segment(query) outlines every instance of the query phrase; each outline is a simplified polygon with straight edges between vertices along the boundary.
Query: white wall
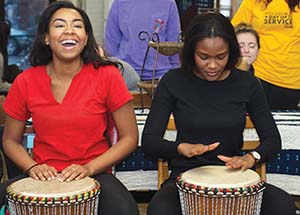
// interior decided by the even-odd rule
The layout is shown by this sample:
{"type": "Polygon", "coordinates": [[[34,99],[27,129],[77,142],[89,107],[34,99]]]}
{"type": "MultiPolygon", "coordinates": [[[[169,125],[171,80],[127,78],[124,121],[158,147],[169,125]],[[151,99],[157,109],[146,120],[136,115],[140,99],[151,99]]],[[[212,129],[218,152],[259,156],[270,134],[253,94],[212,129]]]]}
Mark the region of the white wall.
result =
{"type": "Polygon", "coordinates": [[[220,0],[220,12],[224,15],[228,17],[232,16],[231,15],[230,12],[231,14],[231,1],[229,0],[220,0]]]}
{"type": "Polygon", "coordinates": [[[84,8],[88,15],[92,23],[95,37],[97,42],[102,44],[104,39],[104,31],[106,20],[108,13],[110,7],[113,0],[86,0],[85,3],[85,8],[84,8]]]}

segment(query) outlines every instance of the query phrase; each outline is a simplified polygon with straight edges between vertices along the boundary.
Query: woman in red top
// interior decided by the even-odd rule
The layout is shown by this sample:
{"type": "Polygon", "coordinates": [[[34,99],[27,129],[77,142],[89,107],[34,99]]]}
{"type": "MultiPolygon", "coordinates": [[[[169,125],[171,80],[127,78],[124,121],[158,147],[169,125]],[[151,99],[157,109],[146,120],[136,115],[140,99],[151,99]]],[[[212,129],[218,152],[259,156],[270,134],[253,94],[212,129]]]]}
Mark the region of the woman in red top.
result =
{"type": "MultiPolygon", "coordinates": [[[[91,24],[87,15],[84,11],[67,2],[57,2],[50,5],[41,16],[37,33],[30,56],[32,67],[20,74],[15,81],[3,106],[7,116],[3,137],[3,147],[7,156],[31,177],[40,180],[51,180],[57,177],[62,181],[78,180],[87,176],[93,177],[101,183],[101,191],[99,209],[99,214],[139,214],[136,203],[128,191],[112,174],[108,173],[111,167],[123,159],[137,147],[138,134],[135,116],[131,102],[132,98],[115,63],[99,57],[97,45],[94,38],[91,24]],[[26,122],[31,116],[35,133],[33,159],[28,155],[22,145],[22,138],[26,122]],[[118,133],[118,142],[110,147],[105,134],[110,125],[108,123],[111,116],[118,133]]],[[[5,192],[5,187],[15,179],[2,184],[0,204],[4,204],[5,192]]]]}

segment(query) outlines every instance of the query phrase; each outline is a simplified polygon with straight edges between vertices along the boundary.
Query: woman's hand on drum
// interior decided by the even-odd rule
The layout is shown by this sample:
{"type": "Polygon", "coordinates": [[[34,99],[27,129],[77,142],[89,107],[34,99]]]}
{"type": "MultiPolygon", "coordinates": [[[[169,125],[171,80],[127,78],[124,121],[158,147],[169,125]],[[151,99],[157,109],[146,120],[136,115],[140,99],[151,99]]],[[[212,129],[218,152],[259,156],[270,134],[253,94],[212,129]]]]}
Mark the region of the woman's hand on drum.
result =
{"type": "Polygon", "coordinates": [[[213,143],[208,145],[201,144],[198,144],[182,143],[178,145],[177,150],[179,154],[184,155],[184,156],[189,158],[194,156],[201,155],[209,151],[211,151],[215,149],[219,146],[220,143],[218,142],[213,143]]]}
{"type": "Polygon", "coordinates": [[[91,176],[92,175],[87,167],[83,165],[73,164],[64,169],[58,177],[58,180],[61,181],[65,181],[70,182],[68,181],[78,180],[83,178],[87,176],[91,176]]]}
{"type": "Polygon", "coordinates": [[[233,169],[237,169],[242,168],[240,169],[245,170],[253,167],[255,163],[255,161],[252,156],[248,155],[250,154],[246,154],[243,156],[238,156],[230,157],[222,155],[218,155],[218,158],[226,163],[226,166],[233,169]]]}
{"type": "Polygon", "coordinates": [[[47,181],[52,180],[56,178],[58,174],[56,169],[53,167],[46,164],[38,164],[31,168],[30,167],[30,171],[27,174],[31,177],[38,180],[44,180],[42,181],[49,180],[47,181]]]}

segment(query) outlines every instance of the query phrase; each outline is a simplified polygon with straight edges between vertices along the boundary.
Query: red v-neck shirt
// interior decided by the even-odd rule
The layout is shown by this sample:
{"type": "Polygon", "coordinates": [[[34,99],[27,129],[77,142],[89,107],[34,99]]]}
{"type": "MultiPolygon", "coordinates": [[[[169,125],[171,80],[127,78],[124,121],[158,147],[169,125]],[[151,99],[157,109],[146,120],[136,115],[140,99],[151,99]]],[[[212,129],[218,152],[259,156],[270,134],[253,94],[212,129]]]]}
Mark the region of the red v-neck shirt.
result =
{"type": "Polygon", "coordinates": [[[132,97],[118,69],[113,66],[103,66],[97,69],[90,64],[83,66],[80,72],[74,77],[70,86],[62,102],[58,103],[53,96],[51,89],[51,79],[47,74],[45,66],[32,67],[18,75],[11,88],[3,106],[6,113],[11,117],[17,120],[27,120],[32,117],[33,126],[36,133],[34,141],[33,157],[36,162],[53,166],[59,171],[72,164],[85,164],[106,151],[109,146],[104,134],[107,127],[107,112],[113,112],[132,99],[132,97]]]}

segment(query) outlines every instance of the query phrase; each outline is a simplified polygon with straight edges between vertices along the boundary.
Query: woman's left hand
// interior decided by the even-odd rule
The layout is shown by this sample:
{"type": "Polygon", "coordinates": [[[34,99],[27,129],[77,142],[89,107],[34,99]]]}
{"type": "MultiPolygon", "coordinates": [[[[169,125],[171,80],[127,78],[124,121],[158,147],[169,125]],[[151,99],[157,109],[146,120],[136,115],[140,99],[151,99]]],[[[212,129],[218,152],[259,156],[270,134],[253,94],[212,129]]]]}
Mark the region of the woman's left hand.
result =
{"type": "Polygon", "coordinates": [[[226,163],[226,166],[233,169],[237,169],[242,168],[240,169],[245,170],[253,167],[255,163],[255,162],[254,158],[250,155],[248,154],[246,154],[242,156],[236,156],[230,157],[222,155],[218,155],[218,158],[226,163]]]}
{"type": "Polygon", "coordinates": [[[78,180],[88,176],[91,176],[92,174],[89,169],[85,166],[84,165],[72,164],[64,169],[58,177],[58,180],[61,181],[65,181],[70,182],[68,181],[78,180]]]}

